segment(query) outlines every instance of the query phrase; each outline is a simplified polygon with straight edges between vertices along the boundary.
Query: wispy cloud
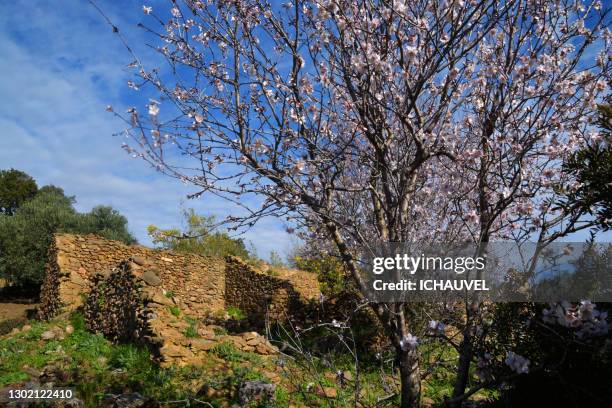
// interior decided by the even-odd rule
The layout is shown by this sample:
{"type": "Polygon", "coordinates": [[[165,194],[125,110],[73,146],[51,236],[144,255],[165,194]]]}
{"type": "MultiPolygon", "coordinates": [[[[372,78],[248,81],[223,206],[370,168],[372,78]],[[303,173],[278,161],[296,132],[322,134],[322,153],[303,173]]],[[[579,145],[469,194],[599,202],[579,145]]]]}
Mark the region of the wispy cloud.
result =
{"type": "MultiPolygon", "coordinates": [[[[130,75],[124,68],[130,58],[94,9],[84,1],[62,1],[60,8],[56,3],[20,1],[3,4],[0,8],[0,91],[3,100],[0,109],[0,168],[12,167],[24,170],[36,178],[40,185],[53,184],[60,186],[69,194],[77,196],[77,209],[85,211],[98,204],[110,204],[128,217],[131,229],[140,241],[149,244],[145,226],[152,223],[165,227],[180,225],[180,206],[192,207],[201,212],[222,217],[233,211],[230,205],[215,197],[204,197],[196,201],[187,201],[185,196],[193,190],[157,173],[140,160],[132,159],[121,150],[121,138],[111,136],[122,129],[124,125],[104,111],[105,105],[128,106],[147,96],[136,96],[124,85],[130,75]]],[[[261,256],[267,256],[272,249],[281,252],[287,249],[288,237],[278,220],[266,219],[245,234],[245,239],[252,241],[261,256]]],[[[130,30],[141,14],[141,4],[133,2],[101,2],[115,22],[124,26],[129,37],[138,40],[140,35],[137,30],[130,30]]]]}

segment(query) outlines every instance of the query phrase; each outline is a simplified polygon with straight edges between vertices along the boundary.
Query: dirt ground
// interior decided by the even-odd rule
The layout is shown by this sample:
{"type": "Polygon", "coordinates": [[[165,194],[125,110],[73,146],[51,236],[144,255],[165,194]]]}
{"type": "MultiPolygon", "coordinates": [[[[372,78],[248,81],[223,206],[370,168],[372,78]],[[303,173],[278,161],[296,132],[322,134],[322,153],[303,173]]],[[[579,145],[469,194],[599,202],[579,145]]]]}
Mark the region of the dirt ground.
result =
{"type": "Polygon", "coordinates": [[[27,318],[28,314],[28,311],[32,311],[36,308],[37,304],[29,303],[31,304],[17,303],[5,303],[3,301],[0,305],[0,321],[11,320],[16,319],[27,318]]]}

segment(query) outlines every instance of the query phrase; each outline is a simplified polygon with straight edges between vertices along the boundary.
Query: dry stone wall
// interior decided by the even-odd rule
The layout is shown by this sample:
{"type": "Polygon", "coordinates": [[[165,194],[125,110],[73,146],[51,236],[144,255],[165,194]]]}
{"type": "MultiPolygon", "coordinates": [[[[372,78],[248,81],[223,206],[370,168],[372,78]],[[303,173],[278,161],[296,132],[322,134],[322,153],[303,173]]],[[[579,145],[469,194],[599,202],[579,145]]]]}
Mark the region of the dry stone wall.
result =
{"type": "Polygon", "coordinates": [[[41,296],[40,316],[47,319],[61,312],[69,312],[81,307],[90,290],[94,276],[107,276],[123,262],[127,263],[136,276],[145,280],[148,284],[159,288],[158,292],[166,298],[171,298],[172,302],[186,314],[199,317],[222,313],[230,306],[238,307],[255,321],[259,321],[267,313],[271,319],[281,319],[300,310],[302,305],[316,299],[319,294],[318,283],[315,275],[307,272],[285,269],[275,271],[276,275],[252,268],[238,258],[230,257],[223,259],[169,251],[152,249],[142,246],[129,246],[117,241],[109,240],[93,235],[56,234],[50,249],[41,296]]]}
{"type": "Polygon", "coordinates": [[[264,317],[281,320],[303,311],[319,294],[316,276],[305,272],[285,269],[273,271],[256,270],[235,257],[221,259],[127,245],[92,235],[57,234],[51,246],[41,296],[40,317],[45,318],[82,308],[88,328],[116,342],[134,341],[148,346],[162,363],[175,365],[198,364],[208,358],[208,352],[223,343],[228,343],[241,350],[263,354],[277,353],[277,349],[262,336],[252,331],[228,334],[209,323],[211,316],[224,316],[228,307],[235,306],[243,311],[255,327],[264,322],[264,317]]]}
{"type": "Polygon", "coordinates": [[[194,315],[204,315],[208,313],[225,309],[225,261],[221,259],[168,251],[156,250],[140,246],[129,246],[117,241],[104,239],[94,235],[85,235],[57,234],[51,247],[41,294],[41,316],[45,318],[51,317],[60,310],[67,311],[74,310],[82,305],[84,295],[88,293],[90,285],[90,277],[98,273],[107,274],[122,261],[131,261],[132,266],[138,269],[143,269],[157,276],[163,289],[177,299],[179,306],[194,315]]]}
{"type": "Polygon", "coordinates": [[[135,339],[144,339],[149,333],[147,302],[142,294],[143,286],[141,282],[142,277],[137,277],[132,271],[129,262],[122,262],[118,267],[113,269],[109,274],[99,273],[95,274],[90,278],[91,286],[83,308],[87,328],[92,332],[101,333],[107,338],[115,342],[129,342],[135,339]]]}
{"type": "Polygon", "coordinates": [[[227,304],[237,307],[244,312],[255,325],[264,323],[266,318],[273,320],[283,320],[288,317],[298,315],[305,311],[304,306],[315,299],[316,294],[318,294],[318,284],[314,276],[303,272],[299,275],[283,273],[284,277],[271,275],[256,270],[235,257],[227,257],[226,262],[226,289],[225,296],[227,304]]]}

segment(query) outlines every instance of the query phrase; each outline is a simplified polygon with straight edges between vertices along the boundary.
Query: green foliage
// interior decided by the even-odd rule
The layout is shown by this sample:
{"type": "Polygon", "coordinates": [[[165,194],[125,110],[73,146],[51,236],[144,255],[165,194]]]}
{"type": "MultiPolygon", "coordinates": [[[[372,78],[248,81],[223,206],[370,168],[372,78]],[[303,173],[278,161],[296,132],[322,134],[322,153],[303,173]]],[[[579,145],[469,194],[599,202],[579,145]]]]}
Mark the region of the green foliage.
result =
{"type": "Polygon", "coordinates": [[[567,192],[564,201],[560,204],[568,209],[579,209],[597,217],[599,229],[608,230],[612,228],[612,183],[609,182],[612,178],[612,105],[599,105],[599,125],[603,138],[603,142],[591,142],[584,148],[576,152],[563,165],[564,171],[574,175],[581,184],[577,190],[567,192]]]}
{"type": "Polygon", "coordinates": [[[341,293],[347,285],[345,270],[343,264],[338,258],[328,255],[315,258],[308,258],[297,255],[292,258],[294,266],[299,269],[317,274],[321,292],[326,296],[335,296],[341,293]]]}
{"type": "Polygon", "coordinates": [[[135,244],[136,240],[127,229],[127,219],[116,210],[109,206],[95,206],[90,212],[80,215],[76,229],[78,233],[84,234],[89,233],[93,233],[109,239],[121,241],[127,244],[135,244]]]}
{"type": "Polygon", "coordinates": [[[58,232],[81,233],[95,233],[111,239],[120,239],[127,243],[132,243],[136,241],[127,230],[127,220],[115,210],[110,207],[96,207],[91,212],[84,214],[79,213],[73,208],[74,198],[66,196],[61,188],[53,186],[47,186],[40,189],[37,195],[32,199],[24,203],[10,216],[0,214],[0,277],[5,279],[10,285],[19,286],[37,285],[41,283],[47,258],[47,254],[54,233],[58,232]]]}
{"type": "Polygon", "coordinates": [[[180,316],[181,312],[179,308],[175,306],[170,306],[169,309],[170,312],[173,316],[178,317],[180,316]]]}
{"type": "Polygon", "coordinates": [[[233,344],[226,342],[217,345],[211,349],[211,352],[229,362],[242,362],[246,361],[254,363],[258,363],[262,360],[260,356],[254,353],[246,352],[240,350],[236,348],[233,344]]]}
{"type": "Polygon", "coordinates": [[[227,309],[227,313],[230,317],[231,318],[237,320],[242,320],[246,318],[246,314],[240,309],[238,307],[230,306],[227,309]]]}
{"type": "Polygon", "coordinates": [[[190,317],[186,316],[188,317],[185,317],[185,321],[189,324],[188,328],[186,329],[184,333],[185,337],[190,338],[194,338],[199,337],[198,330],[198,320],[194,318],[190,317]]]}
{"type": "Polygon", "coordinates": [[[41,282],[48,251],[54,233],[61,230],[73,230],[76,226],[76,212],[72,206],[73,201],[66,196],[52,193],[40,193],[33,199],[22,205],[13,216],[0,215],[0,247],[2,251],[0,258],[0,277],[6,279],[9,284],[22,285],[37,284],[41,282]]]}
{"type": "Polygon", "coordinates": [[[193,253],[205,256],[223,257],[228,255],[240,257],[244,259],[248,259],[250,255],[242,239],[235,239],[230,237],[226,232],[214,231],[214,217],[198,215],[193,209],[183,210],[184,224],[184,228],[161,229],[154,225],[148,226],[148,233],[151,237],[153,242],[163,248],[177,251],[193,253]]]}
{"type": "Polygon", "coordinates": [[[38,190],[37,184],[33,178],[24,172],[14,169],[0,171],[0,214],[13,215],[16,210],[25,202],[29,200],[35,196],[38,190]]]}

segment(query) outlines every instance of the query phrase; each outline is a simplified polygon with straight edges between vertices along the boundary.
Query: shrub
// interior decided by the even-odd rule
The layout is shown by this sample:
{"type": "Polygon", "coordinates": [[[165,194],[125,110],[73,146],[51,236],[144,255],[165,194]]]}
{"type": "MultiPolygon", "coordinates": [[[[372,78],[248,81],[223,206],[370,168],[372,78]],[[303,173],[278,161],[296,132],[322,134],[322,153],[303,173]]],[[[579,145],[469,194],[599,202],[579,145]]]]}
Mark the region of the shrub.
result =
{"type": "Polygon", "coordinates": [[[148,233],[151,237],[153,242],[163,248],[177,251],[193,253],[205,256],[223,257],[228,256],[237,256],[243,259],[248,259],[250,255],[243,241],[244,240],[231,238],[227,233],[214,230],[214,217],[198,215],[193,209],[183,210],[183,214],[185,226],[182,230],[178,228],[166,229],[161,229],[151,224],[148,228],[148,233]]]}
{"type": "Polygon", "coordinates": [[[32,199],[22,204],[12,215],[0,214],[0,278],[5,279],[10,286],[33,286],[41,284],[44,273],[44,267],[47,260],[47,254],[55,232],[83,233],[96,233],[109,239],[119,239],[129,244],[136,241],[127,230],[127,220],[115,210],[110,207],[96,207],[89,213],[83,214],[79,213],[73,208],[74,198],[66,196],[61,188],[50,186],[45,186],[39,190],[38,194],[32,199]]]}
{"type": "Polygon", "coordinates": [[[246,314],[240,309],[237,307],[231,306],[227,308],[227,313],[230,317],[231,318],[237,320],[242,320],[246,318],[246,314]]]}
{"type": "Polygon", "coordinates": [[[321,292],[328,297],[339,295],[346,288],[347,284],[346,274],[343,266],[340,260],[330,255],[318,257],[306,257],[295,255],[292,260],[296,268],[306,271],[316,273],[319,281],[321,292]]]}

